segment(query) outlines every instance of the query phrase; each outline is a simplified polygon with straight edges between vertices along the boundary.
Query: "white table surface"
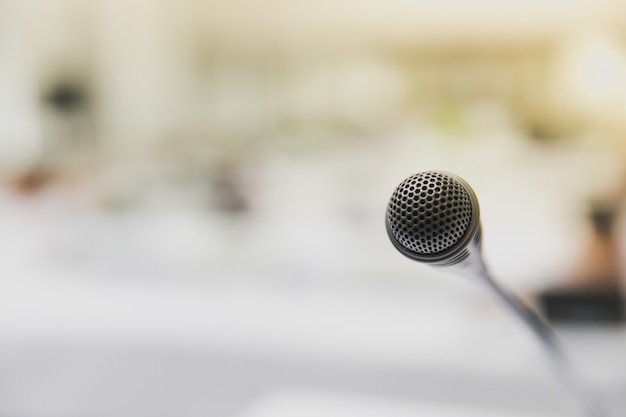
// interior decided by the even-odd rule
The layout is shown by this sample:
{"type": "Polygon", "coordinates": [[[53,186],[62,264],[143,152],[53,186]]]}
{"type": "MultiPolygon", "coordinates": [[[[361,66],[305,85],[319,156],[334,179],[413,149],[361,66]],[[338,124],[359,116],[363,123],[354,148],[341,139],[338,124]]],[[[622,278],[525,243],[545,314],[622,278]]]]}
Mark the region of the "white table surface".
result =
{"type": "MultiPolygon", "coordinates": [[[[461,292],[432,288],[422,294],[342,289],[282,288],[249,283],[168,284],[85,280],[65,274],[60,278],[49,274],[44,278],[5,281],[0,296],[0,414],[32,417],[101,416],[105,417],[170,416],[231,416],[252,399],[285,386],[321,389],[339,394],[352,391],[370,395],[394,395],[412,401],[422,399],[443,403],[471,404],[482,407],[498,407],[513,410],[575,414],[572,402],[553,377],[534,341],[503,312],[468,286],[461,292]]],[[[622,329],[564,332],[565,341],[590,382],[614,399],[624,398],[626,374],[623,353],[626,349],[626,338],[622,329]]],[[[358,401],[338,401],[339,409],[355,407],[359,411],[358,401]]],[[[316,401],[296,398],[294,406],[316,401]]],[[[334,402],[320,401],[318,407],[334,407],[334,402]]],[[[416,409],[420,402],[399,409],[416,409]]]]}
{"type": "Polygon", "coordinates": [[[390,398],[343,394],[306,390],[280,390],[266,395],[252,404],[237,417],[335,417],[564,417],[563,414],[532,412],[503,408],[479,406],[456,405],[423,401],[411,401],[394,399],[390,398]]]}

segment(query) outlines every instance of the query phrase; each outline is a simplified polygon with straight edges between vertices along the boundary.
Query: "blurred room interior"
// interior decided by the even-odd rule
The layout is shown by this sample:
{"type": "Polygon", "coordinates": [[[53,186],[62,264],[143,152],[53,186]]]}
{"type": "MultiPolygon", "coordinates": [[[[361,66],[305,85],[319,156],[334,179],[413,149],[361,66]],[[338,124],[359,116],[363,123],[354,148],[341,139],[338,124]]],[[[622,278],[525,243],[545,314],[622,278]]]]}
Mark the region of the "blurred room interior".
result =
{"type": "Polygon", "coordinates": [[[622,322],[621,298],[626,264],[626,4],[616,1],[391,0],[387,1],[3,0],[0,11],[0,414],[13,417],[162,417],[407,416],[574,416],[579,411],[549,370],[534,340],[473,283],[403,259],[389,243],[382,218],[393,187],[410,174],[431,169],[457,172],[471,183],[480,199],[485,258],[495,277],[561,321],[556,328],[586,380],[599,392],[614,416],[626,414],[626,334],[622,322]],[[593,306],[575,304],[579,295],[598,295],[593,306]]]}

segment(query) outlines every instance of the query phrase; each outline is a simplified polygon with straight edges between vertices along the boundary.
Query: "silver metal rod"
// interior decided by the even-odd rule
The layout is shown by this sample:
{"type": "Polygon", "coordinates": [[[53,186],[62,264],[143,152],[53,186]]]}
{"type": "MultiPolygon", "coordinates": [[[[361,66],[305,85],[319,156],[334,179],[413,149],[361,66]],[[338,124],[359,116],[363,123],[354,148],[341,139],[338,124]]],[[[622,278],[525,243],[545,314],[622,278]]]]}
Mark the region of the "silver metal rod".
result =
{"type": "Polygon", "coordinates": [[[555,333],[542,316],[516,296],[502,287],[494,281],[483,265],[475,269],[478,279],[484,283],[500,302],[522,321],[539,342],[547,356],[549,362],[557,376],[568,390],[580,404],[586,417],[608,417],[607,412],[595,392],[592,391],[588,385],[583,383],[576,369],[565,353],[555,333]]]}

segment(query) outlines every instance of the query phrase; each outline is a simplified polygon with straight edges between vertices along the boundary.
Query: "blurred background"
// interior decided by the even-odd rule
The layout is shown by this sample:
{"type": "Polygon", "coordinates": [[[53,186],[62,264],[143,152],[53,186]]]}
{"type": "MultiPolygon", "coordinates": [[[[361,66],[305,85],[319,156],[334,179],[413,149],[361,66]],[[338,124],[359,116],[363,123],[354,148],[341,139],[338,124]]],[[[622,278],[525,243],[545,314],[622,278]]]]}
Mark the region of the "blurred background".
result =
{"type": "MultiPolygon", "coordinates": [[[[384,226],[385,206],[395,186],[412,173],[433,169],[456,172],[472,184],[481,203],[485,258],[496,278],[534,302],[542,292],[568,285],[601,288],[605,296],[619,296],[623,281],[625,225],[621,217],[626,185],[626,4],[616,1],[389,0],[385,1],[7,0],[0,1],[0,414],[13,417],[204,416],[277,417],[315,415],[339,416],[480,415],[576,415],[576,405],[555,379],[533,339],[476,284],[404,259],[389,243],[384,226]]],[[[582,373],[617,416],[626,412],[626,333],[620,323],[609,326],[589,323],[558,328],[582,373]]]]}

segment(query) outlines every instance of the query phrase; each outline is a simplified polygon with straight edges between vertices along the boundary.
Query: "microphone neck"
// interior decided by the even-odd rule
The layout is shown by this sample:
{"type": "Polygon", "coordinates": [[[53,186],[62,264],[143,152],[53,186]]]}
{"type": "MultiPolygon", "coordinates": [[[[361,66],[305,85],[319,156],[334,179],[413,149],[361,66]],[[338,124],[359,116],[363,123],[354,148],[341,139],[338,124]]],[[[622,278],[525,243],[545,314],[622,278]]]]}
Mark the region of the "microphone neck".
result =
{"type": "Polygon", "coordinates": [[[553,330],[544,318],[534,309],[512,293],[497,283],[491,276],[486,267],[481,255],[480,241],[475,240],[468,247],[469,255],[459,263],[445,267],[447,271],[480,281],[504,307],[520,320],[535,338],[543,350],[554,372],[565,387],[579,403],[586,417],[606,417],[606,410],[597,395],[583,380],[575,366],[571,363],[561,344],[553,330]]]}
{"type": "Polygon", "coordinates": [[[466,277],[470,277],[478,279],[482,279],[488,275],[487,269],[482,257],[481,241],[480,236],[480,228],[474,238],[466,248],[453,258],[447,260],[433,266],[454,274],[466,277]]]}

